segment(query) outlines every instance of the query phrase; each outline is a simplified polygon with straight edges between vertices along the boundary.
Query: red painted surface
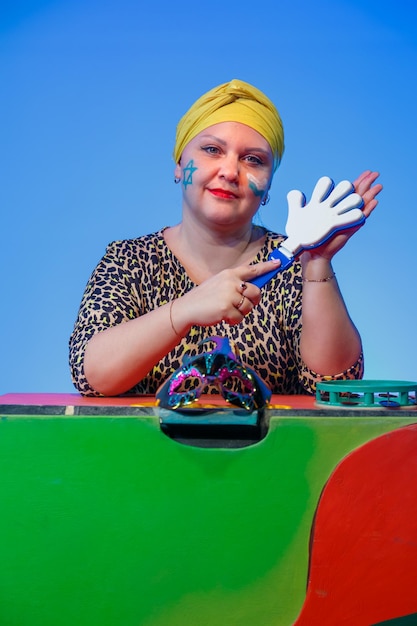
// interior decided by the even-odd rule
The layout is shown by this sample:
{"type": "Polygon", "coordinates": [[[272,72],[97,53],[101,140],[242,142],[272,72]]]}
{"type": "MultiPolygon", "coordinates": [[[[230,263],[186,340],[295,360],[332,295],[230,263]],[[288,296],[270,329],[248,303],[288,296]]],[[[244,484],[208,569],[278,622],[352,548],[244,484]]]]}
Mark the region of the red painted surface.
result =
{"type": "Polygon", "coordinates": [[[323,490],[312,531],[309,579],[306,600],[295,626],[369,626],[383,621],[417,613],[417,425],[410,425],[381,436],[352,452],[336,468],[323,490]]]}

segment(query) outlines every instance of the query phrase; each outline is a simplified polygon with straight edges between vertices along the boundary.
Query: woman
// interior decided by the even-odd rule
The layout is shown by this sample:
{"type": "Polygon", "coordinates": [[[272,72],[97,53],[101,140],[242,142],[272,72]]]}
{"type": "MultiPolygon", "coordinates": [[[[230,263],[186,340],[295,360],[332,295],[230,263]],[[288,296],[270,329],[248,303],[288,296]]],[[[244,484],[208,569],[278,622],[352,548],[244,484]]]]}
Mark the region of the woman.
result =
{"type": "MultiPolygon", "coordinates": [[[[181,183],[183,198],[181,222],[151,235],[111,244],[90,278],[70,342],[70,360],[74,384],[81,393],[88,395],[117,395],[125,393],[155,393],[162,382],[180,366],[185,353],[193,355],[201,351],[201,341],[211,336],[228,337],[237,348],[242,363],[254,369],[274,393],[313,393],[317,381],[326,378],[361,378],[363,363],[360,337],[347,312],[331,264],[332,259],[357,229],[343,231],[315,250],[305,251],[289,269],[280,272],[261,290],[250,281],[276,267],[276,262],[265,260],[284,237],[252,224],[260,203],[266,203],[272,177],[282,157],[284,142],[281,119],[274,105],[262,92],[242,81],[234,80],[213,89],[196,101],[178,124],[174,154],[176,182],[181,183]]],[[[353,184],[364,200],[363,213],[368,217],[377,204],[375,197],[383,187],[374,183],[379,174],[366,170],[353,184]]]]}

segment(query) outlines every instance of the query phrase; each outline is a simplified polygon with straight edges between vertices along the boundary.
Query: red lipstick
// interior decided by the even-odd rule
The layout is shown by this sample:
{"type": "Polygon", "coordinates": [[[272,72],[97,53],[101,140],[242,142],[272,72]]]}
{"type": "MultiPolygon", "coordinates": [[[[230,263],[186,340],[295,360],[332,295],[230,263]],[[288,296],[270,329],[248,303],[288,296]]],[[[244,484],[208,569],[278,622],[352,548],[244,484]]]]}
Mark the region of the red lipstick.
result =
{"type": "Polygon", "coordinates": [[[230,191],[219,188],[215,188],[213,189],[209,189],[209,192],[213,195],[220,198],[227,199],[235,199],[239,196],[230,191]]]}

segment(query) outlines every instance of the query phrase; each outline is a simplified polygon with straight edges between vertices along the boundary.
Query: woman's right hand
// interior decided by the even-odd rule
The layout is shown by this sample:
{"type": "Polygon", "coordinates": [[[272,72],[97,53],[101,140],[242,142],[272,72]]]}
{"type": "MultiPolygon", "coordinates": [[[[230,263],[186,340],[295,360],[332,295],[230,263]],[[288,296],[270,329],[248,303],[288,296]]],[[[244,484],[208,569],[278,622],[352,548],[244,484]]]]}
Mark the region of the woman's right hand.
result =
{"type": "Polygon", "coordinates": [[[174,302],[172,309],[173,322],[176,329],[187,329],[193,325],[209,326],[224,321],[230,324],[237,324],[259,303],[262,294],[260,289],[249,281],[276,268],[280,264],[279,260],[272,260],[251,265],[244,265],[231,269],[226,269],[211,277],[174,302]]]}

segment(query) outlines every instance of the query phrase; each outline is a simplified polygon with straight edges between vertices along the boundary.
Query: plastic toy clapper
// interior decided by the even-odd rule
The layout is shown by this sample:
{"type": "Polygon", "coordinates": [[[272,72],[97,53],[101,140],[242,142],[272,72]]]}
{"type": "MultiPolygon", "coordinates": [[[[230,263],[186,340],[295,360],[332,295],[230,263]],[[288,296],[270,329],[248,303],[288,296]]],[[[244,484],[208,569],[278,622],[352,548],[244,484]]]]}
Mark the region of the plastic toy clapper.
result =
{"type": "Polygon", "coordinates": [[[261,288],[279,272],[289,267],[303,250],[317,248],[339,231],[361,225],[366,219],[361,209],[363,205],[362,197],[354,191],[353,184],[345,179],[336,185],[330,177],[322,177],[317,181],[310,200],[307,204],[303,193],[297,190],[290,191],[287,196],[288,206],[288,217],[286,225],[287,238],[270,254],[269,259],[275,258],[281,260],[281,265],[275,269],[250,281],[261,288]]]}

